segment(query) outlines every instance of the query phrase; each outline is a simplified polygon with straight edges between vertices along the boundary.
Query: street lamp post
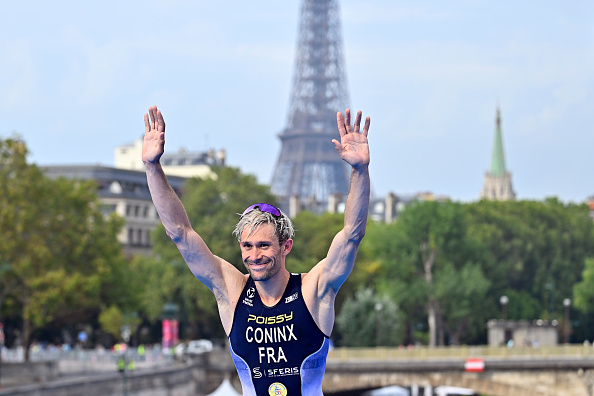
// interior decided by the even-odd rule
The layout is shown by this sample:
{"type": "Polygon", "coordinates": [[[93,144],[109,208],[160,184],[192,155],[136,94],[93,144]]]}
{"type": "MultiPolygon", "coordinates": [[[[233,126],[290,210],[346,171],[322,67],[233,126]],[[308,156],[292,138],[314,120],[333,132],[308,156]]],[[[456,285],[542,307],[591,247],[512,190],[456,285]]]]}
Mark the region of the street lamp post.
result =
{"type": "Polygon", "coordinates": [[[376,347],[379,347],[380,343],[380,338],[381,318],[381,311],[383,307],[383,304],[379,302],[378,301],[375,305],[376,317],[376,347]]]}
{"type": "Polygon", "coordinates": [[[569,344],[570,328],[569,315],[569,311],[571,304],[571,299],[567,298],[566,297],[563,301],[564,311],[565,316],[564,319],[564,340],[565,344],[569,344]]]}
{"type": "Polygon", "coordinates": [[[548,320],[551,321],[553,320],[554,306],[556,305],[554,304],[555,298],[555,287],[553,282],[551,281],[552,282],[547,282],[545,285],[545,289],[549,291],[549,309],[548,320]]]}
{"type": "Polygon", "coordinates": [[[123,395],[126,396],[128,395],[127,384],[127,375],[126,370],[127,372],[128,366],[127,355],[128,343],[130,339],[131,331],[130,327],[126,324],[121,327],[121,335],[125,343],[122,359],[123,359],[123,365],[124,365],[122,373],[123,377],[123,395]]]}
{"type": "Polygon", "coordinates": [[[2,272],[10,270],[10,265],[7,263],[3,263],[1,264],[0,265],[0,390],[1,388],[1,381],[2,375],[1,377],[2,359],[2,352],[4,345],[5,337],[1,314],[2,300],[1,284],[2,272]]]}
{"type": "Polygon", "coordinates": [[[502,295],[499,300],[502,307],[502,319],[505,323],[507,320],[507,305],[509,301],[509,299],[506,295],[502,295]]]}

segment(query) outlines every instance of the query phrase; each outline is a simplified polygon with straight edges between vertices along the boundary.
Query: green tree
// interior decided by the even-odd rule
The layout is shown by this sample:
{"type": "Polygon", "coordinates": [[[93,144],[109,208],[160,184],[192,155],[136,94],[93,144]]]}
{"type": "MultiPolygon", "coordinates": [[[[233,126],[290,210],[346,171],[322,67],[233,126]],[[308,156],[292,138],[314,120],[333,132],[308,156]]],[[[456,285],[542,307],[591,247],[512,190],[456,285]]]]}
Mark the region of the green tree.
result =
{"type": "Polygon", "coordinates": [[[37,166],[28,164],[26,160],[27,149],[24,143],[16,137],[0,141],[0,238],[3,242],[0,246],[0,262],[7,264],[9,269],[2,277],[2,292],[24,320],[22,333],[27,359],[33,331],[59,318],[80,319],[83,314],[99,304],[102,281],[114,265],[121,264],[121,249],[116,236],[122,224],[121,220],[115,217],[105,218],[100,211],[94,183],[68,180],[62,178],[54,180],[45,177],[37,166]]]}
{"type": "Polygon", "coordinates": [[[308,211],[301,211],[293,220],[295,231],[295,242],[292,250],[290,254],[287,258],[287,268],[292,272],[298,273],[307,272],[327,255],[329,248],[334,237],[343,227],[344,223],[344,215],[338,214],[325,213],[320,216],[308,211]]]}
{"type": "Polygon", "coordinates": [[[132,338],[137,337],[136,331],[141,322],[142,317],[136,316],[148,317],[147,313],[151,294],[145,294],[145,288],[147,280],[153,274],[153,269],[149,266],[144,265],[143,256],[137,256],[127,261],[121,260],[111,262],[110,270],[103,274],[101,278],[101,290],[98,305],[94,310],[94,315],[97,315],[98,322],[104,332],[110,335],[115,339],[121,339],[121,327],[126,324],[132,329],[132,338]]]}
{"type": "Polygon", "coordinates": [[[484,275],[482,269],[474,263],[469,262],[458,269],[451,263],[447,263],[440,268],[436,277],[439,281],[435,285],[435,294],[440,303],[441,312],[443,316],[442,321],[445,333],[449,335],[451,345],[461,345],[464,334],[469,338],[477,338],[484,329],[485,323],[488,317],[480,313],[481,305],[476,301],[484,301],[491,284],[484,275]]]}
{"type": "Polygon", "coordinates": [[[397,307],[393,300],[385,295],[379,296],[370,287],[358,291],[345,301],[335,322],[342,335],[341,345],[353,347],[390,346],[399,345],[402,341],[402,328],[397,307]]]}
{"type": "Polygon", "coordinates": [[[408,342],[412,342],[413,329],[421,320],[419,312],[426,312],[426,316],[430,346],[444,345],[446,333],[454,343],[458,343],[469,328],[469,322],[485,320],[480,308],[473,304],[477,297],[483,296],[489,288],[489,282],[485,279],[480,266],[482,255],[480,247],[467,232],[467,221],[463,204],[448,202],[424,201],[410,204],[394,224],[387,225],[380,233],[372,231],[368,242],[373,245],[372,254],[381,262],[383,275],[380,279],[380,288],[391,295],[407,316],[408,342]],[[473,281],[472,287],[466,285],[462,281],[473,281]]]}
{"type": "Polygon", "coordinates": [[[400,257],[405,250],[406,239],[405,230],[396,223],[387,224],[383,223],[371,223],[361,246],[367,253],[369,261],[367,268],[367,274],[371,279],[370,283],[366,283],[367,287],[376,287],[382,292],[391,297],[396,303],[400,309],[405,334],[404,339],[404,344],[414,344],[416,339],[414,333],[416,328],[420,327],[422,322],[426,322],[426,293],[424,281],[417,273],[414,265],[404,263],[400,257]]]}
{"type": "Polygon", "coordinates": [[[590,314],[594,312],[594,257],[586,259],[581,281],[576,284],[573,289],[574,307],[584,313],[588,313],[590,314]]]}
{"type": "Polygon", "coordinates": [[[468,205],[469,223],[469,230],[489,253],[485,258],[483,268],[487,277],[493,283],[490,299],[493,303],[492,308],[496,309],[500,295],[509,296],[508,319],[559,319],[563,310],[563,299],[572,296],[574,285],[580,281],[586,258],[594,255],[594,225],[589,216],[587,205],[564,204],[555,199],[548,199],[542,202],[529,201],[507,202],[482,201],[468,205]]]}
{"type": "MultiPolygon", "coordinates": [[[[478,343],[486,341],[485,323],[489,319],[501,317],[500,296],[509,296],[507,311],[509,319],[561,319],[563,299],[573,294],[575,300],[589,301],[590,268],[584,265],[586,259],[594,256],[594,226],[586,205],[564,204],[553,198],[541,202],[523,201],[513,202],[482,201],[469,204],[427,202],[414,204],[405,210],[396,223],[370,226],[363,244],[378,282],[378,288],[391,296],[398,305],[405,319],[406,342],[411,342],[422,320],[428,320],[428,327],[437,345],[448,335],[451,343],[478,343]]],[[[590,326],[592,322],[581,317],[582,326],[590,326]]],[[[575,334],[589,334],[584,330],[576,329],[575,334]]]]}
{"type": "Polygon", "coordinates": [[[111,306],[101,311],[99,318],[99,322],[103,330],[115,338],[119,338],[121,333],[121,328],[124,324],[124,316],[121,311],[117,306],[111,306]]]}

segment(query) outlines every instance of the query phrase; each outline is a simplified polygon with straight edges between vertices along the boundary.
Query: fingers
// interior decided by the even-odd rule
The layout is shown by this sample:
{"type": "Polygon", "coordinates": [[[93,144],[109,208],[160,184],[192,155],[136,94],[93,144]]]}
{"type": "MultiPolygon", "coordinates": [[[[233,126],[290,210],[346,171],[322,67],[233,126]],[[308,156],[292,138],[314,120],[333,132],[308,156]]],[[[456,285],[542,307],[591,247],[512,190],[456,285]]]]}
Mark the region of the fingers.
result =
{"type": "Polygon", "coordinates": [[[333,139],[332,142],[334,144],[335,148],[339,154],[343,151],[344,151],[342,144],[335,139],[333,139]]]}
{"type": "Polygon", "coordinates": [[[343,116],[341,112],[337,112],[337,124],[340,136],[342,137],[347,134],[347,132],[344,121],[343,116]]]}
{"type": "Polygon", "coordinates": [[[345,111],[345,116],[346,120],[345,121],[347,133],[352,133],[351,121],[351,117],[350,110],[348,107],[345,111]]]}
{"type": "Polygon", "coordinates": [[[165,124],[163,116],[160,110],[157,109],[157,106],[152,106],[147,110],[149,111],[148,115],[145,113],[145,126],[147,133],[151,130],[157,130],[160,132],[165,132],[165,124]],[[149,116],[150,114],[150,123],[149,120],[149,116]]]}
{"type": "Polygon", "coordinates": [[[148,112],[144,114],[144,120],[146,134],[150,132],[150,128],[148,112]]]}
{"type": "Polygon", "coordinates": [[[360,126],[362,114],[363,113],[359,110],[357,113],[354,126],[354,133],[359,134],[360,132],[360,126]]]}
{"type": "Polygon", "coordinates": [[[368,133],[370,125],[370,118],[371,117],[367,116],[365,122],[363,130],[363,134],[366,138],[368,135],[368,133]]]}
{"type": "Polygon", "coordinates": [[[337,112],[337,123],[339,131],[341,137],[349,133],[352,133],[352,128],[350,124],[350,109],[347,108],[345,111],[345,118],[343,118],[343,116],[341,112],[337,112]]]}
{"type": "MultiPolygon", "coordinates": [[[[157,110],[157,121],[158,125],[157,128],[159,132],[164,132],[165,130],[165,124],[163,116],[160,110],[157,110]]],[[[156,109],[156,106],[155,107],[156,109]]]]}
{"type": "Polygon", "coordinates": [[[149,106],[150,124],[150,129],[152,130],[156,129],[155,127],[156,115],[157,107],[155,106],[151,106],[150,108],[149,106]]]}
{"type": "MultiPolygon", "coordinates": [[[[337,121],[338,127],[341,137],[349,133],[353,133],[360,134],[361,132],[360,126],[362,118],[362,111],[357,111],[357,112],[354,124],[354,130],[350,123],[351,116],[350,109],[347,108],[345,112],[345,116],[344,120],[341,112],[337,112],[337,121]]],[[[367,137],[370,124],[370,118],[369,116],[365,118],[365,122],[362,133],[362,134],[367,137]]]]}

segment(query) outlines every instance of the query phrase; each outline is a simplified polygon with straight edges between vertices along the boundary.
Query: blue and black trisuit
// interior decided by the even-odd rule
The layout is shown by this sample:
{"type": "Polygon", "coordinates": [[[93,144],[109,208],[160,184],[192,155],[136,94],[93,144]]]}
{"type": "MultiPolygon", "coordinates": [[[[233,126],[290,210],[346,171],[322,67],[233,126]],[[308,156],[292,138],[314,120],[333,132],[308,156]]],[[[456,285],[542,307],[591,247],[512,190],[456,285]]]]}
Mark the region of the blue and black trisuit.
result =
{"type": "Polygon", "coordinates": [[[329,339],[316,325],[303,299],[301,291],[301,274],[291,274],[283,296],[276,305],[269,307],[263,304],[255,286],[255,282],[249,277],[235,309],[232,328],[229,337],[230,351],[239,375],[243,390],[243,396],[296,396],[301,395],[305,396],[322,395],[322,381],[326,366],[326,360],[329,348],[329,339]]]}

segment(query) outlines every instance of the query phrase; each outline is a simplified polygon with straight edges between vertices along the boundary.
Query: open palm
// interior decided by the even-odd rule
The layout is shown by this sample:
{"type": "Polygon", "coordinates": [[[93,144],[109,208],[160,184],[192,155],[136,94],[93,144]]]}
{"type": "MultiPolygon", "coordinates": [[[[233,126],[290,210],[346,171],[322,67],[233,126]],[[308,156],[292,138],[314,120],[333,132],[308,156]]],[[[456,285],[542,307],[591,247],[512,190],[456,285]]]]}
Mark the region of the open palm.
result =
{"type": "Polygon", "coordinates": [[[149,113],[145,113],[144,117],[145,129],[145,133],[142,152],[142,159],[145,163],[149,162],[154,163],[158,161],[163,154],[165,141],[164,137],[165,133],[165,124],[163,116],[160,110],[158,110],[156,106],[149,107],[149,113]]]}
{"type": "Polygon", "coordinates": [[[362,112],[358,111],[353,128],[350,123],[350,109],[346,109],[344,119],[341,112],[337,112],[337,123],[340,136],[340,142],[333,138],[333,142],[338,153],[343,160],[353,167],[365,166],[369,164],[370,160],[368,141],[367,137],[370,124],[370,117],[367,117],[362,131],[360,131],[362,112]]]}

